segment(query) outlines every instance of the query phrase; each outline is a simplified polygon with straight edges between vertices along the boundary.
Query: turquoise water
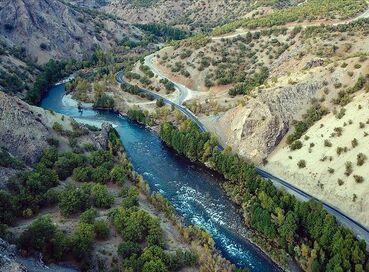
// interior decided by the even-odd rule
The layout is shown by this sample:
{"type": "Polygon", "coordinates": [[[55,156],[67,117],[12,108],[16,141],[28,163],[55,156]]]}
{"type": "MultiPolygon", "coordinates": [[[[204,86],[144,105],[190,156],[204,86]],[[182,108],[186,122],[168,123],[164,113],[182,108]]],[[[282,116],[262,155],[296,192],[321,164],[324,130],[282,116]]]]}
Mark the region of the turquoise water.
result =
{"type": "Polygon", "coordinates": [[[103,112],[86,109],[81,113],[75,107],[63,105],[62,99],[65,93],[64,85],[59,85],[50,89],[47,96],[43,99],[41,106],[72,117],[93,122],[109,121],[115,125],[123,143],[126,151],[136,171],[144,177],[153,191],[158,191],[168,199],[188,224],[195,224],[207,230],[213,238],[217,248],[223,256],[239,267],[246,267],[255,272],[272,272],[280,270],[265,254],[247,240],[247,231],[236,209],[219,185],[223,181],[220,176],[206,168],[195,164],[177,155],[162,143],[158,135],[146,128],[112,112],[103,112]]]}

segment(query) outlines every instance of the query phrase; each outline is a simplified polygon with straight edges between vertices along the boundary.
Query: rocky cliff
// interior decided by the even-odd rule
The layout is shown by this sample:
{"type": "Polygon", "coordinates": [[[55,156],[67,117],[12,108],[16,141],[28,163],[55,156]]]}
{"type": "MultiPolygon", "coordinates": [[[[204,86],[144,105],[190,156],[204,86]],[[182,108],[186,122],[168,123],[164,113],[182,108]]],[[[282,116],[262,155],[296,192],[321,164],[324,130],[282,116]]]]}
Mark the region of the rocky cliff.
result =
{"type": "Polygon", "coordinates": [[[242,156],[252,160],[252,161],[260,163],[278,144],[288,131],[292,120],[297,119],[298,114],[304,109],[310,100],[321,87],[321,83],[317,82],[302,83],[281,88],[263,90],[258,94],[256,98],[250,98],[244,106],[241,105],[226,112],[211,122],[215,122],[212,126],[224,144],[231,146],[233,150],[242,156]]]}

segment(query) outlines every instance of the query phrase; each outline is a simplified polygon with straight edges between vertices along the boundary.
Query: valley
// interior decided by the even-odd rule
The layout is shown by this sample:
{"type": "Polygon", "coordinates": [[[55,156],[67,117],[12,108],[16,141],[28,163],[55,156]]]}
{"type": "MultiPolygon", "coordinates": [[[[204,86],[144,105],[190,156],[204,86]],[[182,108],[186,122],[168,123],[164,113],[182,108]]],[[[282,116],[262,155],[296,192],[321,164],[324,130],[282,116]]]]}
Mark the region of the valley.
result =
{"type": "Polygon", "coordinates": [[[201,271],[369,271],[367,244],[369,239],[366,191],[367,144],[369,71],[368,4],[365,0],[303,1],[295,0],[241,1],[217,1],[69,0],[21,0],[0,3],[0,197],[0,238],[17,245],[17,249],[0,239],[0,269],[32,269],[43,262],[60,264],[55,271],[201,271]],[[40,261],[31,259],[40,254],[40,261]]]}

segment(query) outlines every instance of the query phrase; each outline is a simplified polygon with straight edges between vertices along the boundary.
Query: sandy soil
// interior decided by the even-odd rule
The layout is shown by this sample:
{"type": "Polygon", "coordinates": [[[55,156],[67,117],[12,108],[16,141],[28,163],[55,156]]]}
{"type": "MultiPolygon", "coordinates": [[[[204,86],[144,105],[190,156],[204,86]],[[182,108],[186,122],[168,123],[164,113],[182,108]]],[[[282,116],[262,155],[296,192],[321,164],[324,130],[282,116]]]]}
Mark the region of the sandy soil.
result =
{"type": "Polygon", "coordinates": [[[342,119],[338,119],[333,113],[327,115],[308,130],[306,134],[308,138],[302,137],[303,146],[300,150],[292,151],[286,146],[273,152],[268,159],[269,162],[266,167],[271,172],[289,181],[295,185],[320,199],[324,199],[352,216],[369,227],[369,217],[367,210],[369,207],[369,200],[367,196],[369,192],[367,169],[367,161],[361,166],[357,166],[357,154],[362,153],[369,157],[369,136],[366,136],[369,131],[369,125],[366,123],[369,119],[369,108],[367,102],[369,98],[369,94],[365,93],[361,93],[354,98],[353,102],[346,106],[346,113],[342,119]],[[346,168],[345,165],[348,161],[352,162],[353,172],[349,176],[345,175],[346,168]],[[297,163],[301,160],[306,160],[306,168],[298,168],[297,163]],[[347,147],[347,151],[337,155],[337,147],[347,147]],[[355,175],[362,176],[365,180],[361,183],[355,182],[355,175]],[[343,129],[341,136],[336,135],[334,129],[338,127],[343,129]],[[351,141],[356,138],[358,142],[358,146],[353,149],[351,141]],[[325,146],[324,141],[328,141],[333,145],[330,147],[325,146]],[[342,185],[338,185],[338,179],[343,181],[342,185]],[[364,127],[360,129],[360,122],[362,122],[364,127]]]}

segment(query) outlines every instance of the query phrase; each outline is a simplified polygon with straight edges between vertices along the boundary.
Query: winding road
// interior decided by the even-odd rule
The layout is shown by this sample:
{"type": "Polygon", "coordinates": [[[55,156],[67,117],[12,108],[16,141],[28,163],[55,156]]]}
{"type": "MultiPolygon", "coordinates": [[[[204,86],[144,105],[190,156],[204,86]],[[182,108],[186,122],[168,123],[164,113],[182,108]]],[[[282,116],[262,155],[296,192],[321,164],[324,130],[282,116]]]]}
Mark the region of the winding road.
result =
{"type": "MultiPolygon", "coordinates": [[[[281,178],[276,176],[260,167],[256,167],[257,173],[261,176],[272,181],[275,186],[280,189],[283,189],[290,193],[294,195],[299,199],[303,201],[308,201],[313,199],[321,202],[326,210],[330,213],[335,216],[338,222],[345,226],[349,228],[353,231],[357,238],[365,240],[369,247],[369,229],[344,213],[337,208],[324,201],[320,200],[298,188],[294,186],[290,183],[286,181],[281,178]]],[[[156,99],[162,99],[165,104],[173,106],[179,110],[190,119],[197,124],[201,131],[208,131],[207,129],[195,115],[188,109],[177,101],[172,101],[156,93],[146,89],[140,88],[140,91],[152,95],[156,99]]],[[[115,75],[116,81],[120,84],[130,84],[124,79],[122,70],[115,75]]],[[[178,90],[178,84],[168,79],[172,82],[178,90]]],[[[166,77],[161,74],[163,78],[167,78],[166,77]]],[[[220,145],[219,148],[224,149],[220,145]]],[[[148,61],[144,63],[149,64],[148,61]]],[[[147,65],[150,67],[152,65],[147,65]]],[[[153,69],[154,75],[155,73],[153,69]]]]}
{"type": "MultiPolygon", "coordinates": [[[[369,248],[369,229],[337,208],[326,202],[318,199],[313,196],[294,186],[281,178],[276,176],[260,167],[256,167],[258,174],[263,177],[272,181],[275,186],[280,189],[283,189],[292,194],[302,201],[317,200],[322,203],[324,208],[331,214],[335,216],[338,222],[351,229],[357,238],[365,240],[369,248]]],[[[167,79],[174,84],[175,88],[179,91],[179,96],[172,101],[156,93],[149,90],[140,88],[140,91],[153,95],[157,99],[162,99],[167,104],[175,107],[179,110],[195,123],[197,124],[201,131],[205,132],[207,129],[195,115],[187,108],[183,104],[189,97],[196,93],[196,92],[179,83],[173,81],[168,78],[154,65],[153,60],[155,53],[145,57],[145,63],[158,78],[167,79]]],[[[342,24],[346,24],[359,19],[369,18],[369,8],[357,17],[351,20],[338,23],[334,25],[342,24]]],[[[123,71],[121,71],[116,74],[116,81],[121,84],[130,84],[123,78],[123,71]]],[[[241,33],[231,34],[227,36],[219,37],[214,37],[214,39],[227,38],[231,38],[248,33],[247,32],[241,33]]]]}

